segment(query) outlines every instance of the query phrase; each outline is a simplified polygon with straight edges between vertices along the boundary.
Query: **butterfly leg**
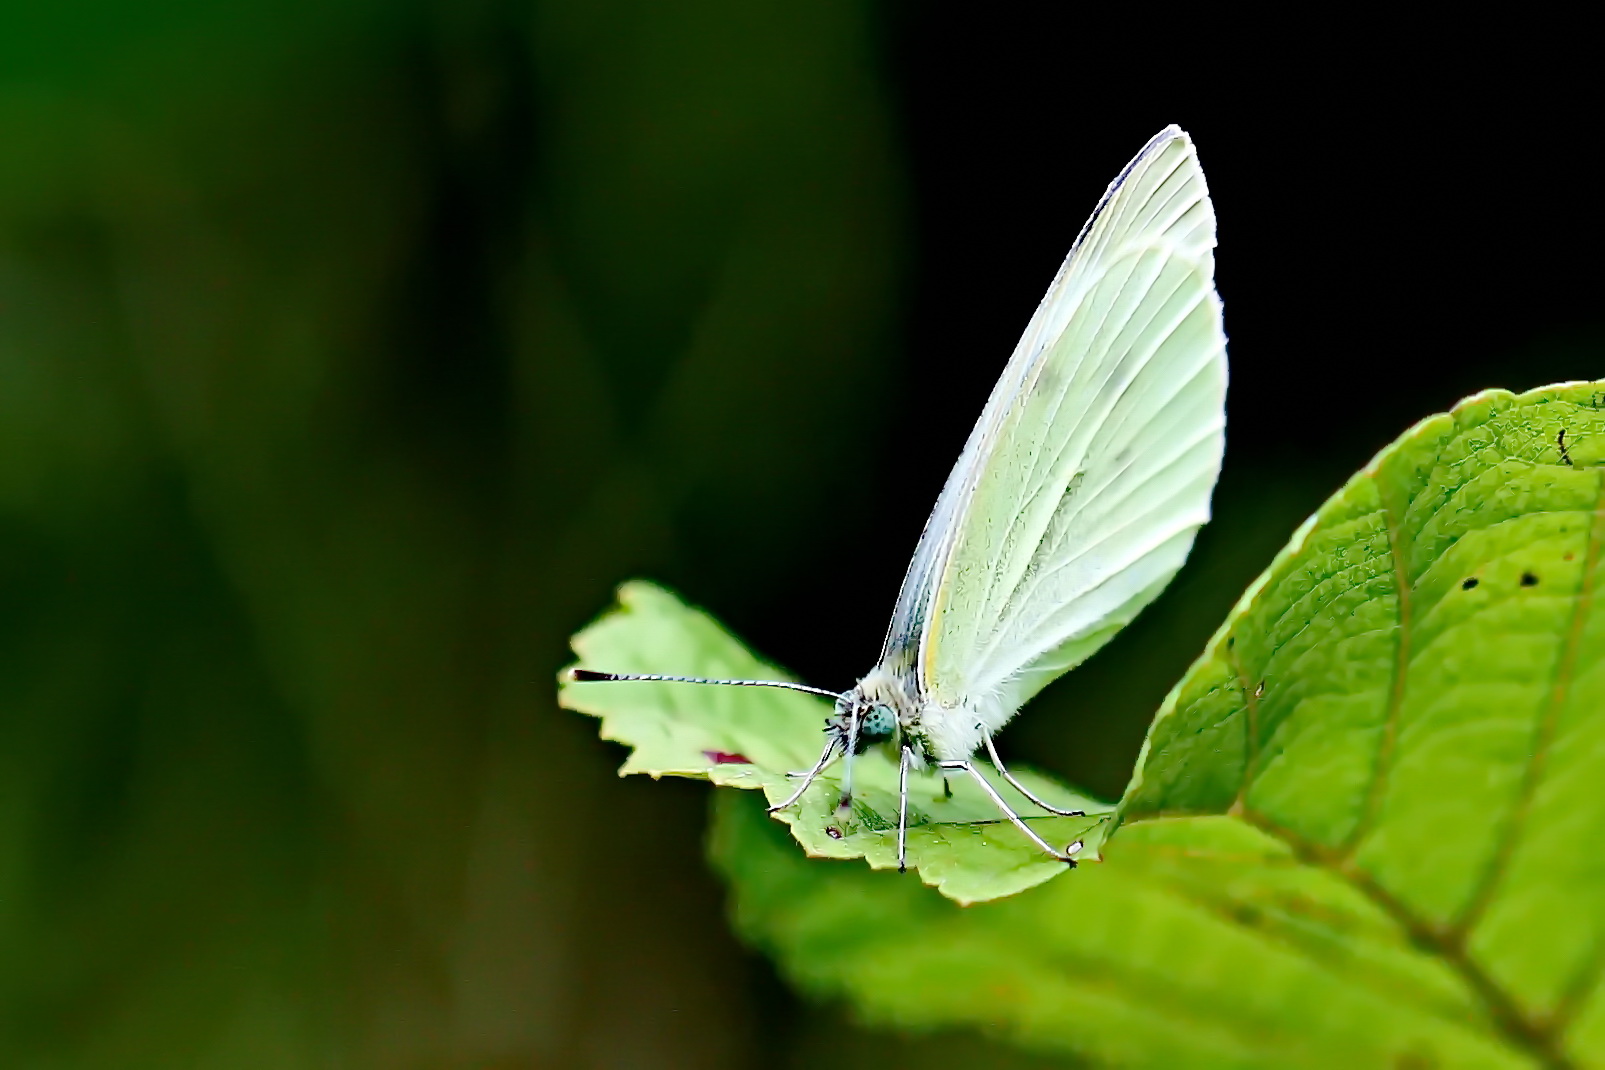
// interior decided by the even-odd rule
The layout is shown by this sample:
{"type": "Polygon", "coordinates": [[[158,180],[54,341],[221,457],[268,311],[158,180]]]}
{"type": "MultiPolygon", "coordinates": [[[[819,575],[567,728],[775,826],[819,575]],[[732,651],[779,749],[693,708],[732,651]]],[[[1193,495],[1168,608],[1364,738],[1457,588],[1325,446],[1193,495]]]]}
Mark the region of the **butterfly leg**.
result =
{"type": "Polygon", "coordinates": [[[965,772],[975,780],[1009,820],[1030,840],[1050,855],[1074,867],[1075,861],[1071,853],[1062,853],[1054,849],[1021,818],[1008,804],[1002,796],[970,761],[966,760],[936,761],[936,768],[956,770],[965,772]]]}
{"type": "Polygon", "coordinates": [[[793,793],[783,801],[767,808],[769,814],[789,807],[797,802],[832,758],[838,745],[838,739],[832,736],[827,739],[826,747],[815,765],[805,776],[804,780],[793,793]]]}
{"type": "Polygon", "coordinates": [[[1041,809],[1060,816],[1075,817],[1085,816],[1085,811],[1077,809],[1066,810],[1056,807],[1044,801],[1019,782],[1002,764],[990,734],[983,731],[982,737],[991,762],[1003,779],[1017,790],[1026,798],[1041,809]]]}
{"type": "Polygon", "coordinates": [[[906,841],[908,786],[908,773],[913,751],[905,745],[901,750],[899,770],[899,804],[897,848],[898,868],[900,873],[906,871],[906,841]]]}
{"type": "Polygon", "coordinates": [[[820,771],[819,767],[803,770],[789,770],[784,774],[787,779],[794,780],[814,777],[820,771]]]}

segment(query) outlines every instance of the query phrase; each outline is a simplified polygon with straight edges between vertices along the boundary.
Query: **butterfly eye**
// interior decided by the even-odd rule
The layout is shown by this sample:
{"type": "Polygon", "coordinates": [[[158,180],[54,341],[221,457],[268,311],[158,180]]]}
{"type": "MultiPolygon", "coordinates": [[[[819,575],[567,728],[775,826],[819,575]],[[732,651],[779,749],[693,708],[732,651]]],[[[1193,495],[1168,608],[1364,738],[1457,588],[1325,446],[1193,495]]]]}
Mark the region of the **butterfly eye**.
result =
{"type": "Polygon", "coordinates": [[[896,716],[891,707],[885,704],[876,704],[865,713],[860,722],[858,736],[861,745],[875,744],[891,739],[896,730],[896,716]]]}

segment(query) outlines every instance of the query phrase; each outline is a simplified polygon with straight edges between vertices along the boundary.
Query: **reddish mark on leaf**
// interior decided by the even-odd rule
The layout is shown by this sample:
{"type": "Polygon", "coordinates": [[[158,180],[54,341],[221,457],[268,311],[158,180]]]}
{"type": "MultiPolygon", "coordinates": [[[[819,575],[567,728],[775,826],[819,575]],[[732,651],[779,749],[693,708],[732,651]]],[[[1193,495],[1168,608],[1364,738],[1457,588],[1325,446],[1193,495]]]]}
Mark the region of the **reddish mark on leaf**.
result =
{"type": "Polygon", "coordinates": [[[714,764],[752,764],[750,759],[739,753],[714,750],[703,750],[703,754],[708,761],[714,764]]]}

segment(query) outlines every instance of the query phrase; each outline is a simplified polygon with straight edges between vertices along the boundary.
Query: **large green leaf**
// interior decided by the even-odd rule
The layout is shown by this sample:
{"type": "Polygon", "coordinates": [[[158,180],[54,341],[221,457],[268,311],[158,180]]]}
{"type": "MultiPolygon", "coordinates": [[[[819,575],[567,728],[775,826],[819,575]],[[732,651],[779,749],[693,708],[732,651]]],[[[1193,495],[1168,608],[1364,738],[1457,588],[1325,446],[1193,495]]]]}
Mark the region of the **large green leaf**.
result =
{"type": "Polygon", "coordinates": [[[719,792],[711,847],[715,863],[731,884],[737,931],[773,956],[791,984],[819,997],[848,1000],[859,1018],[905,1031],[973,1026],[1028,1047],[1120,1066],[1523,1066],[1523,1053],[1449,964],[1418,948],[1388,915],[1338,877],[1300,863],[1291,851],[1227,817],[1127,825],[1107,848],[1107,861],[998,902],[962,908],[913,884],[842,864],[811,863],[789,847],[748,797],[719,792]]]}
{"type": "Polygon", "coordinates": [[[1604,624],[1591,614],[1605,520],[1605,389],[1582,383],[1516,395],[1489,391],[1417,426],[1376,458],[1308,522],[1243,599],[1158,714],[1102,863],[1001,902],[963,910],[910,884],[842,865],[809,864],[785,848],[749,801],[732,793],[717,807],[713,855],[733,887],[737,924],[800,988],[850,1000],[865,1019],[930,1030],[971,1023],[1033,1047],[1128,1065],[1555,1066],[1605,1064],[1605,1013],[1598,992],[1605,952],[1605,729],[1604,624]]]}
{"type": "MultiPolygon", "coordinates": [[[[1161,824],[1180,834],[1227,819],[1364,900],[1427,957],[1444,966],[1510,1042],[1557,1061],[1566,1053],[1605,1059],[1605,1015],[1596,994],[1605,960],[1605,714],[1605,618],[1593,612],[1605,523],[1605,394],[1598,384],[1569,384],[1518,395],[1490,390],[1418,425],[1382,453],[1314,516],[1249,591],[1159,713],[1119,814],[1128,825],[1161,824]]],[[[1252,907],[1262,892],[1250,886],[1237,901],[1252,907]]]]}
{"type": "MultiPolygon", "coordinates": [[[[634,748],[619,772],[704,778],[725,786],[761,789],[771,804],[785,799],[796,786],[785,772],[810,768],[822,749],[829,702],[803,694],[771,688],[706,687],[667,683],[572,683],[565,672],[560,701],[569,708],[603,718],[602,735],[634,748]]],[[[939,775],[915,775],[910,778],[908,864],[945,894],[965,903],[1013,894],[1065,871],[1067,867],[1043,853],[1000,818],[998,809],[968,780],[950,781],[950,798],[939,775]]],[[[789,677],[758,660],[710,618],[653,585],[635,581],[620,588],[619,606],[573,639],[583,667],[614,672],[669,672],[726,678],[783,680],[789,677]]],[[[897,769],[894,762],[875,749],[855,758],[852,811],[837,812],[840,783],[836,770],[827,771],[796,806],[776,813],[811,856],[865,860],[875,868],[896,868],[897,769]]],[[[1061,846],[1082,839],[1081,859],[1096,859],[1111,807],[1070,791],[1029,769],[1015,771],[1036,793],[1066,808],[1087,809],[1089,818],[1031,817],[1040,834],[1061,846]]],[[[1018,794],[1000,784],[1018,811],[1034,812],[1018,794]]]]}

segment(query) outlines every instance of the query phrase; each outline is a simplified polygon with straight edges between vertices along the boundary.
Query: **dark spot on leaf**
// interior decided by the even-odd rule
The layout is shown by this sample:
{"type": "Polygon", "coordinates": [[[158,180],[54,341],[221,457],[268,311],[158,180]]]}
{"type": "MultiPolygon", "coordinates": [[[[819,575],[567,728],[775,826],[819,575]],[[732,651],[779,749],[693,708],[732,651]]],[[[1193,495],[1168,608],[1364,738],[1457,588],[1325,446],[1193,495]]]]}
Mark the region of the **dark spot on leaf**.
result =
{"type": "Polygon", "coordinates": [[[843,839],[843,834],[840,829],[834,826],[827,826],[825,830],[826,834],[835,840],[839,840],[843,839]]]}
{"type": "Polygon", "coordinates": [[[1462,582],[1461,586],[1463,590],[1469,590],[1474,588],[1478,585],[1479,581],[1476,577],[1469,577],[1462,582]]]}
{"type": "Polygon", "coordinates": [[[1563,561],[1572,561],[1575,555],[1571,552],[1567,552],[1567,553],[1563,555],[1563,561]]]}
{"type": "Polygon", "coordinates": [[[1536,586],[1539,581],[1537,576],[1533,573],[1529,571],[1524,571],[1520,578],[1520,584],[1524,587],[1536,586]]]}
{"type": "Polygon", "coordinates": [[[1229,636],[1226,643],[1227,649],[1232,649],[1235,643],[1235,636],[1229,636]]]}
{"type": "Polygon", "coordinates": [[[708,761],[714,764],[752,764],[750,759],[739,753],[727,752],[716,750],[703,750],[703,754],[708,761]]]}

